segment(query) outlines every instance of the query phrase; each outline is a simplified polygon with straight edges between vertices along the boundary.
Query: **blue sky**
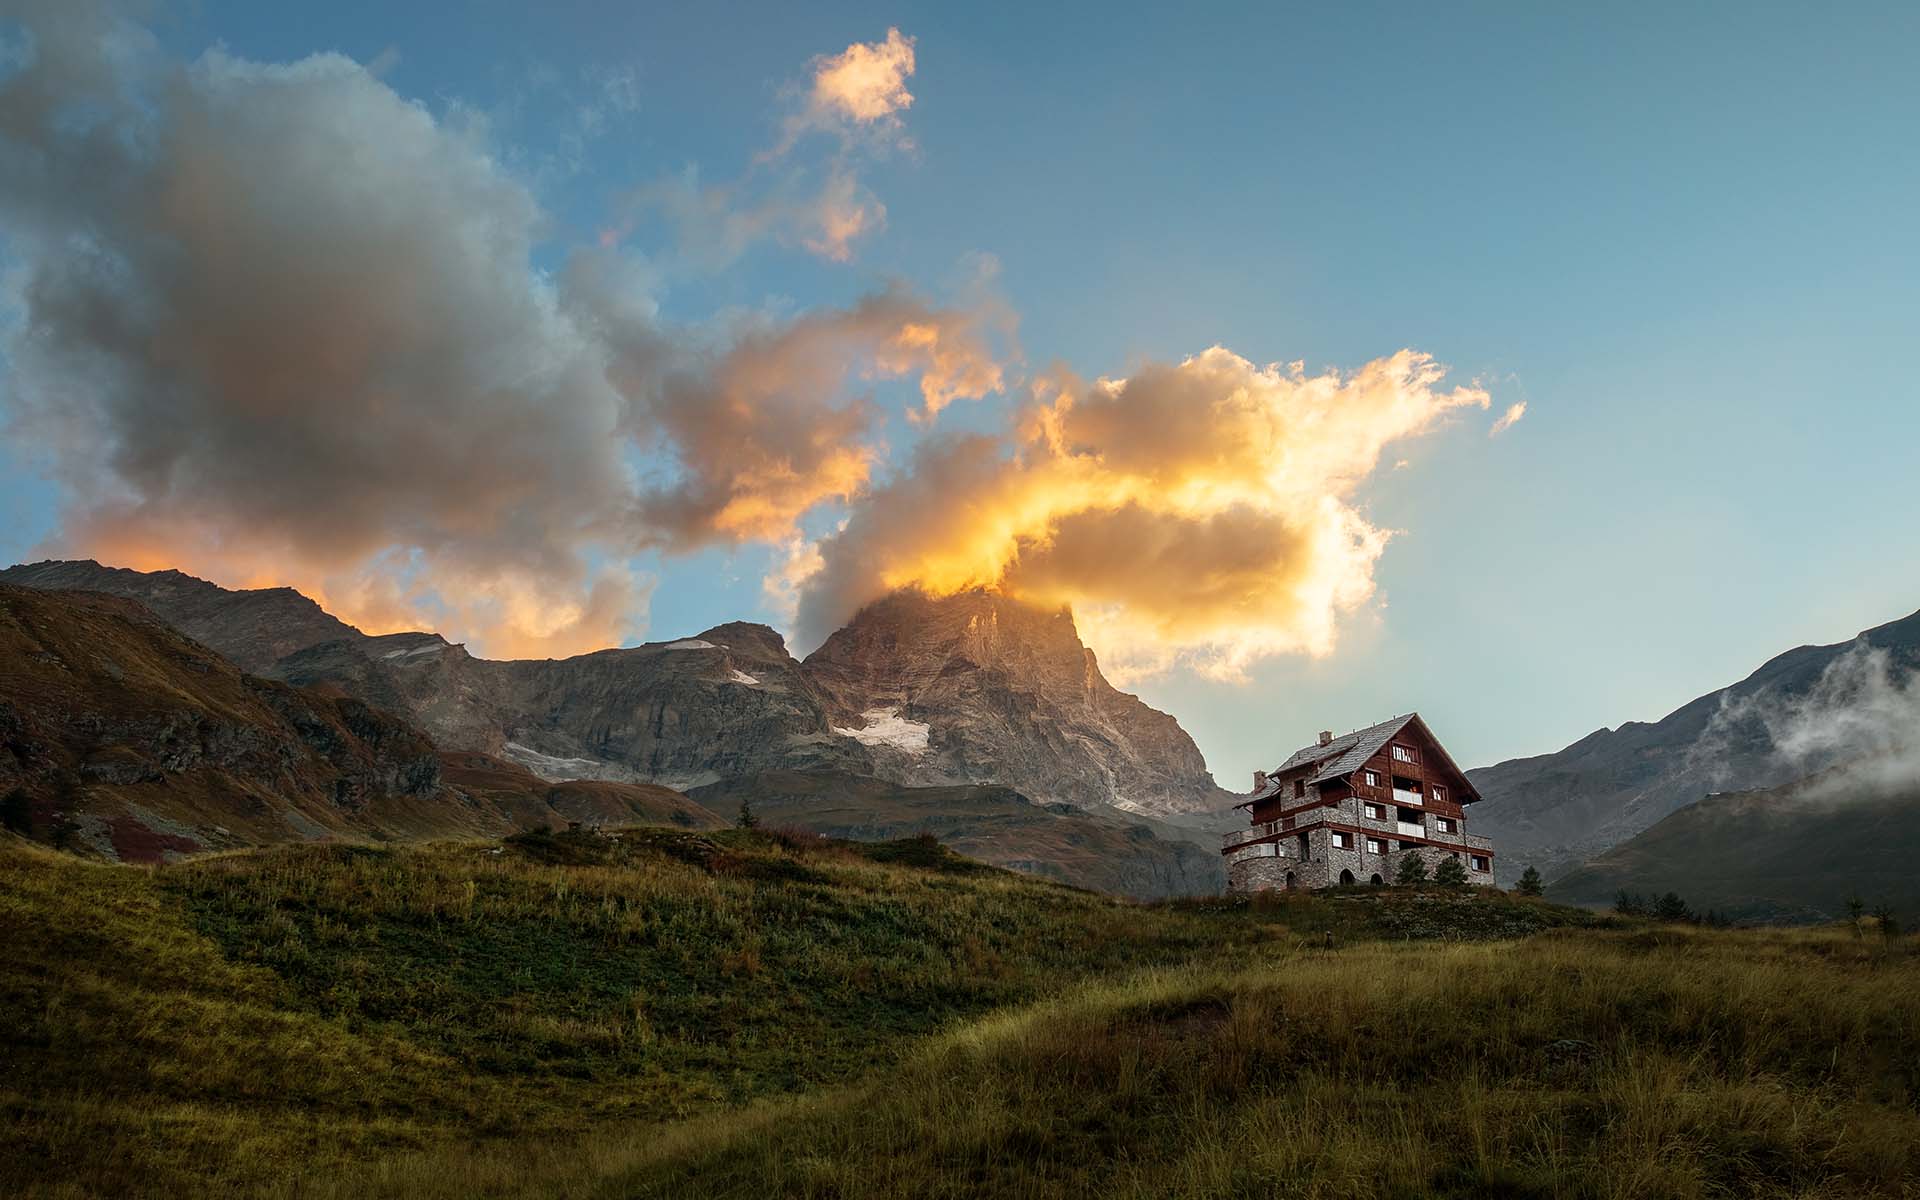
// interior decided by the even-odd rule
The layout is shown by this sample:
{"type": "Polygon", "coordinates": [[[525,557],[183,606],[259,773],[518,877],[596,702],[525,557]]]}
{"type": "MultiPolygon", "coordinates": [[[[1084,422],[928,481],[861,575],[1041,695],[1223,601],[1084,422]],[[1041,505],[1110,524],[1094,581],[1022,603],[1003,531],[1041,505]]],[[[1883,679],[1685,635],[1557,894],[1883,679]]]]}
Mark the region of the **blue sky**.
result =
{"type": "MultiPolygon", "coordinates": [[[[438,114],[475,111],[550,218],[535,264],[558,271],[568,245],[592,239],[624,191],[693,166],[707,179],[736,179],[771,141],[809,60],[898,29],[916,39],[908,150],[873,155],[860,179],[886,206],[886,226],[844,264],[768,243],[720,272],[673,278],[660,292],[664,311],[689,323],[729,309],[783,313],[849,303],[889,278],[948,295],[990,254],[1029,371],[1058,361],[1084,376],[1118,375],[1222,345],[1250,360],[1348,369],[1408,346],[1427,352],[1527,416],[1497,439],[1476,416],[1396,447],[1355,499],[1372,524],[1397,532],[1375,568],[1376,599],[1344,620],[1331,656],[1265,656],[1236,684],[1177,669],[1129,685],[1182,720],[1229,787],[1326,727],[1343,730],[1416,707],[1468,764],[1552,750],[1600,726],[1656,717],[1798,643],[1838,640],[1920,607],[1920,564],[1907,529],[1920,511],[1920,407],[1905,359],[1920,333],[1919,79],[1910,62],[1920,16],[1911,6],[1662,5],[1226,6],[1121,13],[1109,6],[789,6],[238,4],[207,0],[154,25],[169,53],[190,60],[217,43],[241,58],[280,63],[329,49],[381,67],[383,82],[438,114]],[[610,78],[631,80],[633,106],[609,116],[572,167],[558,162],[563,136],[610,78]]],[[[647,636],[671,637],[731,618],[771,618],[760,584],[772,551],[755,545],[640,560],[654,579],[647,636]]],[[[0,558],[25,558],[58,524],[53,486],[29,470],[33,447],[16,436],[1,498],[0,558]]],[[[923,433],[901,418],[912,388],[875,384],[897,457],[923,433]]],[[[993,427],[1010,399],[956,403],[951,425],[993,427]]],[[[833,527],[830,507],[808,516],[810,534],[833,527]]]]}

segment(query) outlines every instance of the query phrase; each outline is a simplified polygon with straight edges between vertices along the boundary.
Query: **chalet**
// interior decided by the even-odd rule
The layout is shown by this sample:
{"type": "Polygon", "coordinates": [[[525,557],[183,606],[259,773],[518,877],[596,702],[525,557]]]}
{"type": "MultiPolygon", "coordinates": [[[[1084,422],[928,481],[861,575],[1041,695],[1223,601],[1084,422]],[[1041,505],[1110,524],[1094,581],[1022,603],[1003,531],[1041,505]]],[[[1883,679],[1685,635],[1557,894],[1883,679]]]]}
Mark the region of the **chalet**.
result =
{"type": "Polygon", "coordinates": [[[1253,793],[1236,807],[1248,809],[1252,827],[1227,834],[1222,841],[1230,893],[1391,882],[1408,854],[1424,858],[1430,877],[1446,859],[1459,860],[1471,884],[1493,884],[1491,841],[1467,834],[1465,809],[1480,796],[1416,712],[1338,737],[1323,731],[1317,742],[1294,753],[1272,773],[1255,772],[1253,793]]]}

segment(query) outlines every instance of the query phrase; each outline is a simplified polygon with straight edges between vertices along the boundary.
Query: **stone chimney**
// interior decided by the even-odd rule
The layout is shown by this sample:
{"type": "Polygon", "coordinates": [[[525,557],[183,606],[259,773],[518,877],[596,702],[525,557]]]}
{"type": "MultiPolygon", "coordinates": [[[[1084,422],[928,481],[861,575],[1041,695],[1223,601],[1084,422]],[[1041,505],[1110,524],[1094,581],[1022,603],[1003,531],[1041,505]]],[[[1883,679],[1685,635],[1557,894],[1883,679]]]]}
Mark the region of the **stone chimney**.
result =
{"type": "Polygon", "coordinates": [[[1253,771],[1253,789],[1254,793],[1258,793],[1264,790],[1268,781],[1268,777],[1265,771],[1258,770],[1253,771]]]}
{"type": "Polygon", "coordinates": [[[1318,744],[1323,747],[1329,745],[1333,736],[1331,731],[1321,731],[1318,736],[1318,744]]]}

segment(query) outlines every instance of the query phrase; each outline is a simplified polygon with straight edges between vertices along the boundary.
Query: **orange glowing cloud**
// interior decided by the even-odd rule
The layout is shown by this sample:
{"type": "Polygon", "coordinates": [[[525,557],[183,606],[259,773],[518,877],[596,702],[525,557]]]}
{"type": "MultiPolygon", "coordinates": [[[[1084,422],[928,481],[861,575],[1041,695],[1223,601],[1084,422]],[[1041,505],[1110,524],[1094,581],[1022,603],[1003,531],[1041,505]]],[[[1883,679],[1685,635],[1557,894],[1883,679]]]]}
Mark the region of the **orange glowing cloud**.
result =
{"type": "Polygon", "coordinates": [[[889,28],[884,41],[850,44],[841,54],[816,58],[808,108],[810,112],[823,119],[843,119],[865,125],[887,121],[912,104],[914,99],[905,84],[915,71],[915,38],[903,36],[897,28],[889,28]]]}
{"type": "Polygon", "coordinates": [[[1130,377],[1085,383],[1063,374],[1045,380],[1021,415],[1015,443],[978,436],[931,442],[907,473],[859,505],[845,529],[821,541],[816,570],[799,585],[802,640],[823,636],[865,601],[894,588],[916,587],[938,595],[984,586],[1045,606],[1071,605],[1091,643],[1122,676],[1184,663],[1221,678],[1239,678],[1258,657],[1279,653],[1327,654],[1336,644],[1340,620],[1373,597],[1373,569],[1390,536],[1355,508],[1356,492],[1390,445],[1432,430],[1455,408],[1488,406],[1486,392],[1468,387],[1440,390],[1444,370],[1424,354],[1406,350],[1351,373],[1306,374],[1300,364],[1260,367],[1218,346],[1176,365],[1152,364],[1130,377]]]}

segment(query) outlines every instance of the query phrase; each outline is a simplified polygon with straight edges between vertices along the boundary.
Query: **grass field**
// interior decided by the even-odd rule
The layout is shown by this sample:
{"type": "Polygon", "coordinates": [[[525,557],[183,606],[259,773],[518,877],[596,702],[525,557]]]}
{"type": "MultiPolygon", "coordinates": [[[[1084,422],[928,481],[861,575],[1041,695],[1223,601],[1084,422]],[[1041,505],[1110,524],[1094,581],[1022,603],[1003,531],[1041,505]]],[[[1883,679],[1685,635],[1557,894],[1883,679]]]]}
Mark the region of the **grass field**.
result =
{"type": "Polygon", "coordinates": [[[1137,906],[978,866],[922,840],[865,847],[734,830],[703,834],[663,830],[421,847],[294,846],[151,869],[99,866],[14,844],[0,849],[0,1001],[5,1007],[0,1195],[538,1196],[1915,1196],[1920,1190],[1920,972],[1912,944],[1838,931],[1707,931],[1627,923],[1508,897],[1388,891],[1265,903],[1226,900],[1137,906]]]}

